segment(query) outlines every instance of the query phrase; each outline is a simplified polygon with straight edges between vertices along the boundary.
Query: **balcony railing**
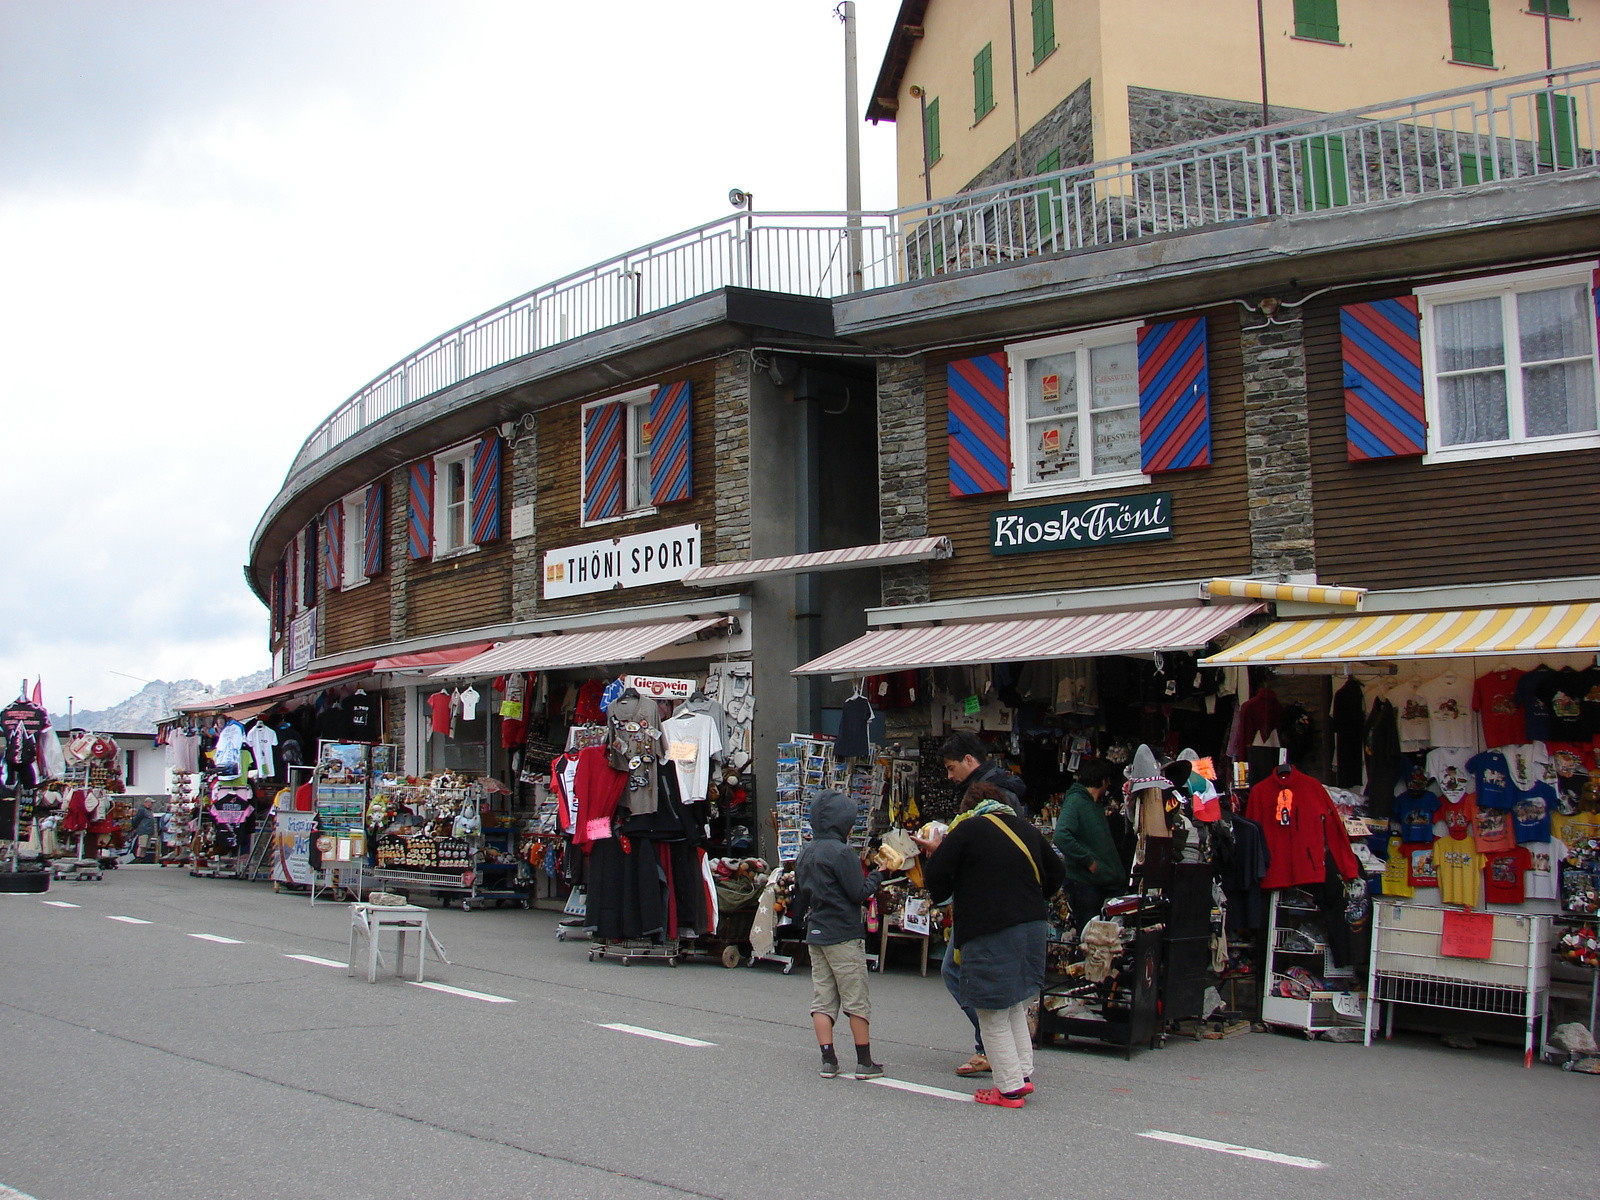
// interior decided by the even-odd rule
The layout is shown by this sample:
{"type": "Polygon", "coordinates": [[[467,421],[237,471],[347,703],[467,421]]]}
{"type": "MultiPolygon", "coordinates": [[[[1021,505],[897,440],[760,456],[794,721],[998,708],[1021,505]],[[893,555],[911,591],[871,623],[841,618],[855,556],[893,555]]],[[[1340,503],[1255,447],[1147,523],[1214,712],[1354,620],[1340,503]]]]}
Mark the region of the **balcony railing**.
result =
{"type": "Polygon", "coordinates": [[[1595,165],[1599,62],[1255,129],[1061,171],[879,213],[738,213],[653,242],[535,289],[448,331],[369,382],[318,426],[293,460],[290,476],[377,420],[479,373],[548,347],[731,286],[827,298],[1048,254],[1106,247],[1140,238],[1274,216],[1296,216],[1365,207],[1595,165]]]}

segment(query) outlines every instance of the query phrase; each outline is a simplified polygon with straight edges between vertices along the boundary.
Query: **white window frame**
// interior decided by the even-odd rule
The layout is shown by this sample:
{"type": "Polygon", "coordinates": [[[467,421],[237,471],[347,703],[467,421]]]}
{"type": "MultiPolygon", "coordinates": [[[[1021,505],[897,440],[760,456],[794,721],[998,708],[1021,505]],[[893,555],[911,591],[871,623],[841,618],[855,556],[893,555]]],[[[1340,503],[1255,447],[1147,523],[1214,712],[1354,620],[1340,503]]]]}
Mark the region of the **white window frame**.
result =
{"type": "Polygon", "coordinates": [[[475,443],[469,442],[435,455],[433,557],[435,561],[476,552],[481,548],[471,539],[472,509],[472,463],[475,443]],[[448,522],[448,508],[446,493],[449,467],[457,463],[463,464],[463,503],[465,507],[462,544],[452,545],[447,542],[448,522]]]}
{"type": "Polygon", "coordinates": [[[341,590],[349,591],[369,583],[369,578],[365,573],[364,537],[365,533],[366,489],[361,489],[344,497],[341,501],[344,518],[341,573],[341,590]]]}
{"type": "Polygon", "coordinates": [[[616,516],[592,520],[583,519],[587,498],[587,481],[584,466],[587,460],[587,436],[588,416],[591,410],[604,405],[619,403],[626,405],[631,409],[643,405],[647,410],[658,389],[653,385],[584,404],[580,411],[579,468],[580,490],[579,513],[582,527],[591,527],[653,515],[658,511],[657,505],[649,504],[638,507],[629,507],[637,486],[636,461],[644,452],[636,443],[634,417],[632,412],[625,414],[624,425],[625,440],[624,457],[624,510],[616,516]]]}
{"type": "Polygon", "coordinates": [[[1141,470],[1083,476],[1076,479],[1030,483],[1027,479],[1030,449],[1027,431],[1027,362],[1033,359],[1072,351],[1077,352],[1080,405],[1078,410],[1080,463],[1087,462],[1092,472],[1092,385],[1084,386],[1090,367],[1090,351],[1098,347],[1136,341],[1141,322],[1133,322],[1007,345],[1010,384],[1008,397],[1011,459],[1010,500],[1024,500],[1103,491],[1149,484],[1152,478],[1141,470]]]}
{"type": "MultiPolygon", "coordinates": [[[[1427,426],[1427,450],[1422,461],[1426,464],[1449,463],[1600,447],[1600,430],[1529,438],[1523,431],[1524,413],[1521,350],[1517,327],[1514,299],[1518,292],[1544,290],[1558,286],[1582,286],[1589,295],[1588,311],[1593,312],[1593,274],[1598,264],[1592,261],[1478,279],[1415,288],[1420,310],[1425,411],[1427,426]],[[1436,372],[1436,355],[1432,309],[1437,305],[1490,297],[1501,297],[1507,392],[1509,438],[1505,441],[1446,446],[1441,443],[1443,426],[1436,372]]],[[[1600,351],[1593,322],[1588,325],[1596,402],[1600,406],[1600,351]]]]}

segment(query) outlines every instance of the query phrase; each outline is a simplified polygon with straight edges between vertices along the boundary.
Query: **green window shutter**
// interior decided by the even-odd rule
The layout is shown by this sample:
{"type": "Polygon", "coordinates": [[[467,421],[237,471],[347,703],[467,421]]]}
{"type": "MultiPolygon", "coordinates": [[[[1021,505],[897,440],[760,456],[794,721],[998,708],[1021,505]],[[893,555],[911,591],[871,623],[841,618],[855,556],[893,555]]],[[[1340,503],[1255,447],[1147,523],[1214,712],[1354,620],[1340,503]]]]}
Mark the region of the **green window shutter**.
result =
{"type": "Polygon", "coordinates": [[[1493,180],[1498,177],[1494,157],[1469,154],[1461,154],[1459,162],[1462,186],[1469,186],[1493,180]]]}
{"type": "Polygon", "coordinates": [[[992,50],[992,43],[988,43],[975,57],[973,69],[974,81],[974,124],[994,108],[992,50]]]}
{"type": "Polygon", "coordinates": [[[1528,11],[1534,14],[1543,15],[1548,7],[1549,15],[1564,18],[1570,17],[1569,0],[1528,0],[1528,11]]]}
{"type": "Polygon", "coordinates": [[[1336,43],[1340,41],[1337,6],[1337,0],[1294,0],[1295,37],[1336,43]]]}
{"type": "Polygon", "coordinates": [[[1348,179],[1343,137],[1335,135],[1319,136],[1305,139],[1302,166],[1302,202],[1307,208],[1314,211],[1349,205],[1348,179]]]}
{"type": "Polygon", "coordinates": [[[1054,25],[1054,0],[1032,0],[1033,57],[1035,68],[1057,48],[1054,25]]]}
{"type": "Polygon", "coordinates": [[[1486,66],[1494,66],[1489,0],[1450,0],[1450,15],[1452,46],[1452,59],[1457,62],[1486,66]]]}
{"type": "Polygon", "coordinates": [[[942,157],[940,127],[939,101],[936,97],[926,104],[925,133],[927,149],[927,158],[930,166],[942,157]]]}
{"type": "Polygon", "coordinates": [[[1538,160],[1541,167],[1571,168],[1574,164],[1574,133],[1577,115],[1575,98],[1559,93],[1541,92],[1534,96],[1538,127],[1538,160]],[[1551,118],[1552,98],[1555,117],[1553,135],[1551,118]]]}
{"type": "MultiPolygon", "coordinates": [[[[1052,241],[1060,222],[1062,203],[1062,189],[1060,180],[1051,180],[1046,186],[1035,193],[1034,198],[1038,209],[1037,218],[1041,245],[1052,241]]],[[[1042,175],[1060,171],[1061,152],[1058,147],[1041,158],[1036,163],[1034,175],[1042,175]]]]}

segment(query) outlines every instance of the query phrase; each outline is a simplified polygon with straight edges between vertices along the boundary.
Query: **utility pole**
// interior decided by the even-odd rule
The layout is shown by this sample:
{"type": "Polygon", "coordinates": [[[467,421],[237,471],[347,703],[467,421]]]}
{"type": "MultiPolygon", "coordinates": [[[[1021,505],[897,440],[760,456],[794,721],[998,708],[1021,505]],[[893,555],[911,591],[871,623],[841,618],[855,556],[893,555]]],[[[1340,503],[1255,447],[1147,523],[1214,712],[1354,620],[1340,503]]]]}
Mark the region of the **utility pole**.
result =
{"type": "Polygon", "coordinates": [[[846,196],[849,275],[847,287],[850,292],[859,292],[863,289],[861,220],[861,176],[855,4],[853,0],[843,0],[835,11],[843,23],[845,39],[845,110],[846,196]]]}
{"type": "Polygon", "coordinates": [[[1263,127],[1271,124],[1268,97],[1268,82],[1265,45],[1264,0],[1257,0],[1259,60],[1260,65],[1262,122],[1263,127]]]}
{"type": "Polygon", "coordinates": [[[1014,180],[1021,180],[1026,173],[1023,166],[1020,133],[1019,72],[1017,54],[1017,45],[1015,0],[1008,0],[1008,12],[1010,28],[1011,74],[1014,124],[1014,180]]]}

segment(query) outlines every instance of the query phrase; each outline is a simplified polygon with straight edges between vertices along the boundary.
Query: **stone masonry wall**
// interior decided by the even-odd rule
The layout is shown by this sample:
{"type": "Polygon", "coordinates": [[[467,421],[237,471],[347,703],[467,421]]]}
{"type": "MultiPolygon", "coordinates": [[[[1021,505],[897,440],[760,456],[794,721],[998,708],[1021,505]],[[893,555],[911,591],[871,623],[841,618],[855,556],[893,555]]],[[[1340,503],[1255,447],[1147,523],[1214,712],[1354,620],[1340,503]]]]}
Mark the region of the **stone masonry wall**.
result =
{"type": "MultiPolygon", "coordinates": [[[[1022,134],[1023,169],[1019,175],[1024,178],[1033,175],[1038,162],[1053,150],[1060,149],[1060,167],[1065,168],[1087,164],[1094,160],[1093,126],[1090,81],[1086,80],[1051,111],[1022,134]]],[[[1006,182],[1019,176],[1014,170],[1015,148],[1009,144],[1005,151],[961,190],[968,191],[1006,182]]]]}
{"type": "MultiPolygon", "coordinates": [[[[1138,153],[1197,140],[1253,130],[1261,126],[1261,107],[1259,103],[1134,87],[1128,87],[1128,102],[1131,153],[1138,153]]],[[[1268,105],[1272,123],[1306,118],[1317,114],[1307,110],[1268,105]]]]}
{"type": "Polygon", "coordinates": [[[1245,427],[1253,574],[1286,575],[1315,571],[1311,464],[1303,325],[1298,310],[1280,309],[1271,325],[1262,314],[1246,313],[1241,335],[1245,397],[1245,427]]]}
{"type": "MultiPolygon", "coordinates": [[[[528,620],[536,615],[542,582],[542,572],[537,535],[532,534],[512,540],[511,585],[511,616],[514,621],[528,620]]],[[[537,479],[538,457],[537,422],[530,429],[520,425],[514,434],[515,442],[509,454],[510,482],[510,505],[512,509],[527,505],[534,505],[535,530],[537,527],[537,479]]],[[[511,531],[509,525],[505,531],[510,538],[511,531]]]]}
{"type": "MultiPolygon", "coordinates": [[[[885,541],[928,536],[928,482],[924,360],[920,357],[880,360],[877,367],[880,519],[881,538],[885,541]]],[[[907,564],[882,568],[882,604],[895,605],[927,602],[931,596],[927,564],[907,564]]]]}
{"type": "Polygon", "coordinates": [[[407,532],[408,468],[403,466],[392,472],[386,487],[388,544],[385,564],[391,578],[390,597],[391,640],[399,641],[407,636],[407,571],[410,563],[407,532]]]}
{"type": "Polygon", "coordinates": [[[401,770],[409,770],[408,765],[404,763],[405,749],[407,742],[405,734],[406,726],[406,693],[403,687],[383,691],[384,728],[383,733],[384,742],[400,747],[401,770]]]}
{"type": "Polygon", "coordinates": [[[750,362],[748,354],[734,352],[716,362],[714,393],[714,462],[711,466],[715,476],[716,521],[713,562],[741,561],[749,559],[751,553],[750,480],[750,362]]]}

